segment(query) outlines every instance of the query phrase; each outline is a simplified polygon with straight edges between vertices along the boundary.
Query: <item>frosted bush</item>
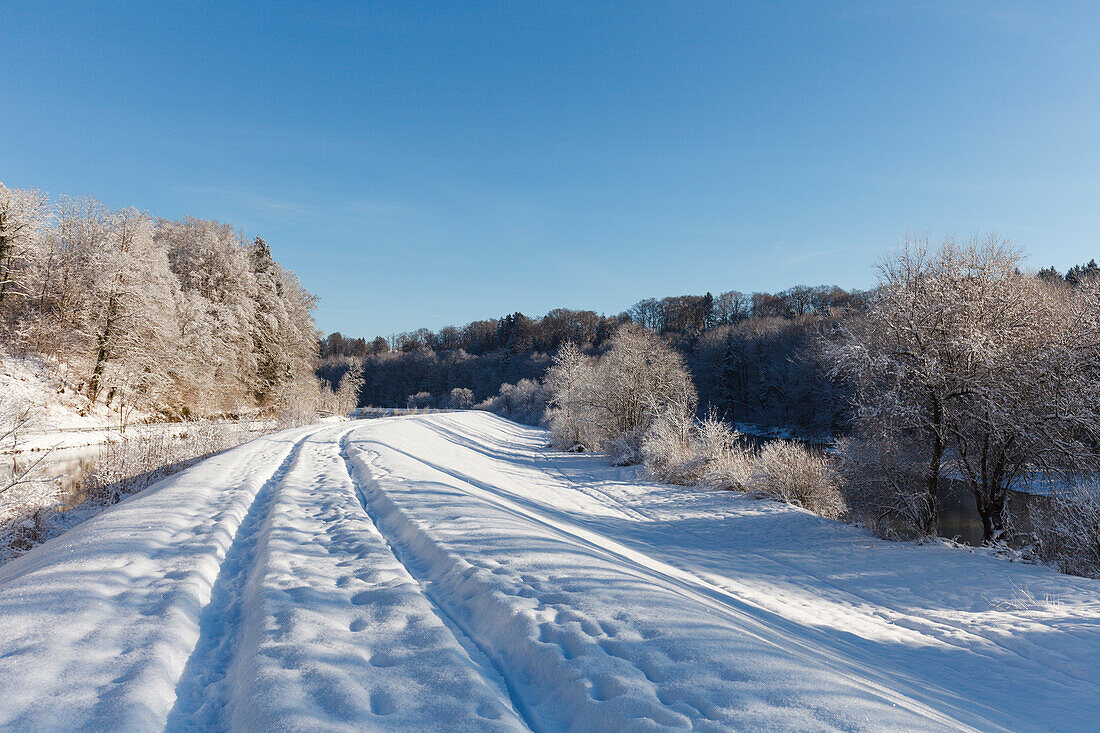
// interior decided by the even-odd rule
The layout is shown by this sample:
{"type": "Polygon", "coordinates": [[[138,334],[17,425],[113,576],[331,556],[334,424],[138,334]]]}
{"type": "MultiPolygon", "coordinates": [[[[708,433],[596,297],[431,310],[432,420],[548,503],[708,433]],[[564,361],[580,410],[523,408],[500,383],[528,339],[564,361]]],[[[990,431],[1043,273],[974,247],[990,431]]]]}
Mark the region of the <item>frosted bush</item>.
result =
{"type": "MultiPolygon", "coordinates": [[[[171,474],[178,472],[211,455],[248,441],[258,434],[250,425],[221,421],[199,421],[187,425],[182,433],[174,434],[163,430],[130,432],[121,439],[107,443],[101,460],[86,474],[71,501],[77,504],[67,509],[61,506],[63,497],[57,481],[27,481],[0,493],[0,564],[7,561],[94,515],[103,509],[171,474]]],[[[276,427],[267,422],[267,430],[276,427]]]]}
{"type": "Polygon", "coordinates": [[[51,518],[62,499],[61,487],[56,480],[29,478],[23,482],[9,486],[0,496],[0,564],[9,560],[34,546],[50,522],[51,518]]]}
{"type": "Polygon", "coordinates": [[[823,517],[837,518],[846,512],[846,506],[839,488],[839,477],[831,462],[824,456],[797,442],[776,440],[768,443],[762,448],[756,461],[750,483],[752,489],[765,496],[801,506],[823,517]]]}
{"type": "Polygon", "coordinates": [[[718,489],[744,489],[751,471],[751,456],[742,445],[738,434],[713,414],[702,420],[698,420],[682,412],[670,411],[659,417],[647,432],[641,447],[642,456],[647,470],[652,477],[662,482],[718,489]]]}
{"type": "Polygon", "coordinates": [[[745,447],[739,434],[712,414],[698,423],[697,429],[698,441],[698,453],[702,460],[702,466],[696,484],[704,488],[734,490],[746,490],[752,473],[752,455],[745,447]]]}
{"type": "Polygon", "coordinates": [[[852,437],[838,442],[835,451],[838,457],[837,467],[851,520],[858,522],[878,536],[893,539],[912,539],[928,533],[926,528],[935,527],[935,503],[927,488],[927,457],[921,453],[918,446],[898,440],[889,434],[881,433],[872,439],[858,433],[852,437]]]}
{"type": "Polygon", "coordinates": [[[556,448],[569,449],[580,446],[587,450],[608,452],[616,464],[625,465],[643,461],[642,444],[648,429],[665,413],[674,412],[690,415],[695,409],[697,396],[691,377],[680,355],[658,335],[647,329],[631,324],[625,324],[619,328],[610,342],[611,349],[597,359],[588,358],[573,343],[563,346],[546,375],[544,404],[549,405],[552,443],[556,448]]]}
{"type": "Polygon", "coordinates": [[[539,382],[529,379],[522,379],[515,384],[506,383],[502,384],[497,394],[476,405],[474,409],[483,410],[495,413],[514,421],[532,425],[539,425],[545,418],[547,399],[539,382]]]}
{"type": "Polygon", "coordinates": [[[700,447],[694,419],[690,416],[677,411],[669,411],[659,417],[646,433],[641,445],[641,453],[644,465],[649,475],[661,482],[683,485],[693,485],[700,479],[703,463],[700,453],[700,447]]]}
{"type": "Polygon", "coordinates": [[[1064,573],[1088,577],[1100,578],[1100,484],[1080,484],[1056,492],[1051,498],[1048,506],[1035,512],[1033,518],[1040,556],[1064,573]]]}
{"type": "Polygon", "coordinates": [[[620,466],[634,465],[643,462],[642,443],[645,434],[640,430],[634,430],[619,435],[607,444],[606,450],[613,465],[620,466]]]}
{"type": "Polygon", "coordinates": [[[211,421],[195,421],[187,426],[183,432],[175,435],[165,431],[131,433],[118,440],[107,444],[103,457],[81,484],[81,498],[94,504],[111,505],[127,495],[141,490],[162,478],[183,469],[204,458],[247,441],[254,436],[247,426],[235,422],[211,421]]]}

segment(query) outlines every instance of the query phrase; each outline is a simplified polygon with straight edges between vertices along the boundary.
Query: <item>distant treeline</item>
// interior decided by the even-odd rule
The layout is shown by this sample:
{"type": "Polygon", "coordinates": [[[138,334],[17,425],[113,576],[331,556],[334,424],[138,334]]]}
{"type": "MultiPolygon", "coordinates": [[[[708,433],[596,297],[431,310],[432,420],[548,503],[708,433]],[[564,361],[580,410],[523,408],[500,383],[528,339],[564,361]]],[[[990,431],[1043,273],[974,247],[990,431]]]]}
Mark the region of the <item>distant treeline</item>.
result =
{"type": "MultiPolygon", "coordinates": [[[[532,389],[524,380],[541,380],[560,346],[571,341],[589,355],[603,354],[612,335],[623,323],[636,323],[657,332],[682,354],[698,391],[700,413],[713,409],[727,421],[796,428],[809,434],[830,433],[842,427],[851,398],[849,388],[829,379],[818,352],[819,336],[831,334],[846,317],[864,310],[873,292],[826,286],[795,286],[778,293],[734,291],[644,299],[619,315],[607,316],[590,311],[558,308],[537,319],[520,313],[436,330],[422,329],[369,340],[332,333],[321,341],[319,377],[337,385],[351,361],[362,363],[364,384],[358,400],[361,405],[443,407],[471,401],[451,393],[472,391],[472,403],[491,407],[509,403],[514,395],[531,395],[532,389]]],[[[1061,274],[1051,267],[1038,271],[1039,278],[1073,284],[1095,276],[1100,270],[1093,260],[1061,274]]],[[[515,415],[536,413],[526,404],[515,415]]]]}
{"type": "Polygon", "coordinates": [[[816,338],[846,313],[863,307],[868,293],[831,286],[799,286],[777,293],[725,293],[645,299],[617,316],[605,316],[589,311],[558,308],[537,319],[517,312],[502,318],[476,321],[462,327],[449,326],[435,332],[425,329],[370,341],[334,333],[322,340],[320,376],[335,385],[351,360],[363,363],[364,381],[359,404],[386,406],[406,404],[448,406],[454,389],[471,389],[475,403],[482,403],[523,380],[541,380],[558,348],[570,341],[592,356],[603,352],[613,334],[623,323],[635,323],[658,332],[684,356],[700,395],[700,410],[714,408],[731,421],[798,427],[816,433],[832,429],[842,413],[846,397],[826,379],[813,351],[816,338]]]}

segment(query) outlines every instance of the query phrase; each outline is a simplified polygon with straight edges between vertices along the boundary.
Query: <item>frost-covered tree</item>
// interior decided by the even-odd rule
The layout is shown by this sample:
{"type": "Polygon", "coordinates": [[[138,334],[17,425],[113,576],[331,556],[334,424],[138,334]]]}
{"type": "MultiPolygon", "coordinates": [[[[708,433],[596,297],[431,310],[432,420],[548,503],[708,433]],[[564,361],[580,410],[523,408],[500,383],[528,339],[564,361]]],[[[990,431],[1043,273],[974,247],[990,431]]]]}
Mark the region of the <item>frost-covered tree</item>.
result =
{"type": "Polygon", "coordinates": [[[230,226],[193,219],[177,222],[156,221],[133,209],[113,211],[94,200],[62,198],[52,207],[43,194],[0,187],[0,335],[10,350],[46,358],[93,403],[104,402],[123,413],[136,406],[178,417],[292,404],[298,392],[304,405],[316,402],[319,386],[316,378],[317,334],[312,319],[314,300],[292,274],[277,264],[262,240],[248,246],[230,226]]]}
{"type": "Polygon", "coordinates": [[[108,212],[94,200],[62,198],[53,211],[53,226],[45,232],[33,261],[23,270],[29,279],[24,288],[28,295],[15,299],[9,298],[4,304],[11,341],[24,351],[64,363],[85,351],[82,339],[82,328],[89,289],[95,283],[88,266],[106,231],[108,212]]]}
{"type": "MultiPolygon", "coordinates": [[[[256,398],[262,404],[268,401],[272,392],[286,382],[303,385],[310,384],[317,358],[317,332],[311,319],[316,299],[301,287],[295,276],[282,268],[273,258],[269,247],[262,238],[256,238],[249,252],[255,283],[254,296],[256,304],[252,329],[252,339],[256,356],[256,373],[252,379],[256,398]]],[[[362,365],[359,361],[355,396],[356,401],[362,378],[362,365]]]]}
{"type": "Polygon", "coordinates": [[[590,393],[594,390],[595,366],[594,360],[587,356],[572,342],[567,342],[560,348],[544,378],[544,385],[548,398],[548,415],[553,445],[559,449],[568,450],[579,448],[591,449],[598,438],[587,434],[588,423],[584,412],[586,403],[593,397],[590,393]]]}
{"type": "Polygon", "coordinates": [[[178,283],[169,268],[166,253],[154,242],[154,223],[148,216],[131,209],[108,215],[103,237],[87,255],[86,263],[91,272],[90,290],[87,296],[86,329],[94,354],[87,383],[87,396],[93,404],[104,390],[108,393],[108,403],[121,389],[148,397],[150,402],[157,402],[157,393],[169,392],[169,367],[175,354],[171,337],[175,327],[169,320],[174,313],[174,291],[178,283]]]}
{"type": "Polygon", "coordinates": [[[37,254],[50,218],[47,197],[37,190],[11,190],[0,183],[0,308],[6,299],[12,297],[29,296],[33,288],[29,279],[31,264],[37,254]]]}
{"type": "Polygon", "coordinates": [[[601,399],[593,418],[610,435],[617,436],[646,429],[664,410],[676,410],[688,413],[694,412],[697,396],[691,377],[684,364],[682,357],[658,336],[647,329],[628,324],[620,328],[611,341],[611,348],[599,361],[596,378],[601,399]]]}
{"type": "Polygon", "coordinates": [[[217,401],[216,409],[233,410],[244,406],[259,391],[258,360],[253,339],[253,329],[256,322],[256,282],[248,252],[242,245],[239,236],[230,226],[196,219],[187,219],[177,222],[165,222],[158,228],[157,237],[167,251],[172,270],[178,276],[183,292],[195,292],[200,298],[205,312],[203,320],[211,330],[202,337],[203,361],[207,366],[206,383],[210,385],[209,397],[217,401]]]}
{"type": "Polygon", "coordinates": [[[359,396],[364,381],[363,376],[362,361],[355,359],[349,359],[347,368],[340,380],[335,396],[337,403],[337,414],[347,415],[358,407],[359,396]]]}
{"type": "Polygon", "coordinates": [[[641,459],[640,448],[645,432],[665,411],[689,415],[695,411],[697,395],[691,378],[680,355],[649,328],[633,324],[624,324],[612,337],[609,350],[593,364],[570,344],[560,351],[547,375],[546,389],[551,411],[551,425],[556,445],[567,448],[577,444],[589,450],[612,450],[618,461],[635,462],[641,459]]]}
{"type": "Polygon", "coordinates": [[[1020,251],[1002,238],[989,237],[960,244],[950,240],[933,249],[923,240],[909,240],[880,266],[880,286],[863,317],[845,324],[840,340],[829,349],[834,374],[848,380],[855,388],[854,437],[865,451],[879,445],[889,460],[870,475],[882,477],[885,470],[918,462],[923,466],[918,530],[931,534],[936,528],[939,485],[949,465],[973,493],[983,522],[985,542],[995,540],[1005,528],[1008,490],[1034,471],[1069,471],[1096,465],[1100,411],[1097,374],[1098,338],[1097,297],[1086,288],[1083,296],[1019,272],[1020,251]]]}
{"type": "Polygon", "coordinates": [[[471,389],[462,387],[455,387],[450,391],[448,403],[452,409],[470,409],[474,403],[474,394],[471,389]]]}

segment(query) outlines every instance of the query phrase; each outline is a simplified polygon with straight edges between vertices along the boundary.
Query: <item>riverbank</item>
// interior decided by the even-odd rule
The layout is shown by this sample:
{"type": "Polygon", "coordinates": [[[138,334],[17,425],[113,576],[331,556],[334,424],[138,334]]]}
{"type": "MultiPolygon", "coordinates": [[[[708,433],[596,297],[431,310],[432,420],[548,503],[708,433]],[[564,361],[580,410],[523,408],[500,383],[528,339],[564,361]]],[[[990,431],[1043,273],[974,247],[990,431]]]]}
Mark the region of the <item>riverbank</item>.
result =
{"type": "MultiPolygon", "coordinates": [[[[279,425],[274,420],[208,421],[130,427],[123,431],[82,431],[84,441],[101,440],[97,443],[61,449],[26,449],[8,454],[0,464],[0,487],[5,487],[0,495],[0,565],[85,521],[132,494],[199,461],[278,429],[279,425]]],[[[44,441],[59,434],[44,432],[41,437],[44,441]]]]}
{"type": "MultiPolygon", "coordinates": [[[[44,428],[26,431],[20,435],[19,442],[0,451],[0,455],[12,455],[54,450],[68,450],[100,446],[113,442],[118,442],[129,436],[145,436],[159,434],[178,437],[201,421],[131,424],[124,427],[117,425],[103,425],[44,428]]],[[[275,418],[224,420],[218,422],[228,425],[237,425],[258,434],[276,427],[275,418]]]]}

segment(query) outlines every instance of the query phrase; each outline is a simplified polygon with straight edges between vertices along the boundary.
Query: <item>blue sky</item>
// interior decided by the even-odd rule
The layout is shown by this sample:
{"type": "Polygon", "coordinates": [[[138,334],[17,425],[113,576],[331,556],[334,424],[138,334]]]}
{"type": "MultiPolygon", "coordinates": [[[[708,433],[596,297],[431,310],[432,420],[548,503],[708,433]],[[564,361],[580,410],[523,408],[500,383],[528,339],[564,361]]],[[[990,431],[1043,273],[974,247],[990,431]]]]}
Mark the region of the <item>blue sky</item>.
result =
{"type": "Polygon", "coordinates": [[[466,3],[51,3],[7,1],[0,17],[0,180],[9,186],[96,197],[115,207],[135,205],[158,216],[218,218],[267,239],[278,257],[321,299],[316,318],[321,329],[367,336],[563,306],[616,313],[643,297],[730,290],[777,290],[799,283],[869,287],[875,262],[906,230],[959,235],[996,230],[1027,248],[1034,264],[1064,267],[1100,255],[1100,5],[1085,3],[466,3]]]}

